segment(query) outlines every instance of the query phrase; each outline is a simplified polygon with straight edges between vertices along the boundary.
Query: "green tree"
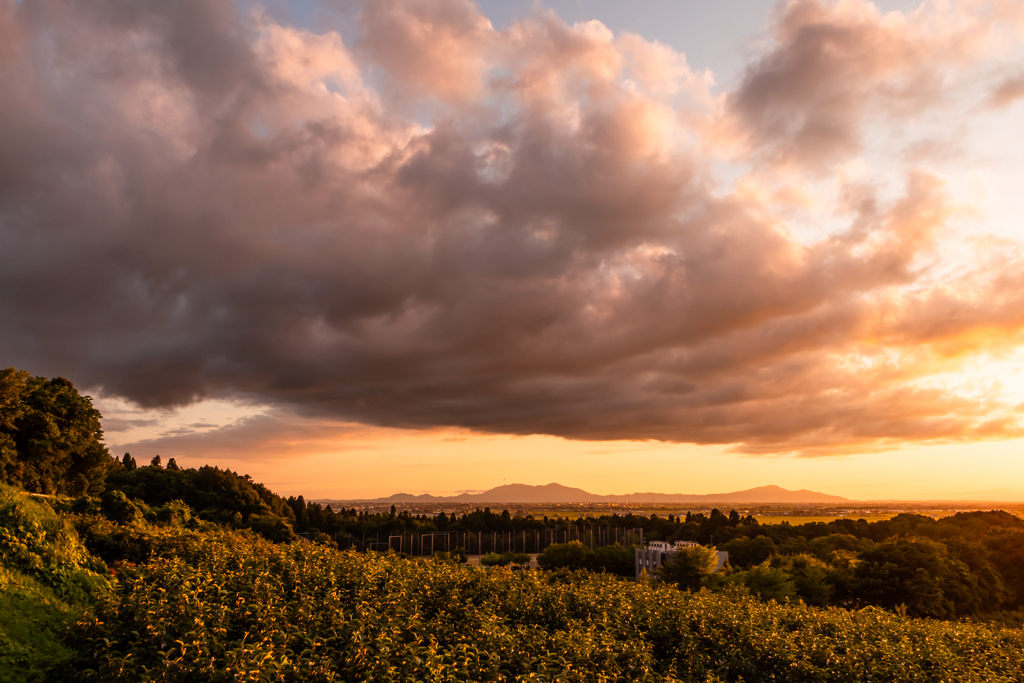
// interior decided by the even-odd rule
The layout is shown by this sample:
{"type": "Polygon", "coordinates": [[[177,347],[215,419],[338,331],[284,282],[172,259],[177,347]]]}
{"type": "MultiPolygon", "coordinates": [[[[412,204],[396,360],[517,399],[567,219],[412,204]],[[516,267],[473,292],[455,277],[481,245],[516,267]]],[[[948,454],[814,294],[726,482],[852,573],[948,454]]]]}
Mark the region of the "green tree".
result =
{"type": "MultiPolygon", "coordinates": [[[[1013,598],[1002,577],[991,561],[992,557],[988,550],[979,543],[954,538],[943,541],[950,559],[965,565],[968,570],[967,576],[958,576],[951,587],[948,582],[944,590],[947,597],[951,599],[956,607],[957,615],[975,614],[990,610],[995,610],[1012,601],[1013,598]]],[[[946,575],[957,575],[955,571],[946,575]]]]}
{"type": "Polygon", "coordinates": [[[23,398],[27,391],[26,386],[29,377],[29,373],[11,368],[0,370],[0,476],[4,476],[3,481],[10,481],[6,473],[18,467],[18,449],[12,434],[17,430],[16,422],[25,413],[25,406],[23,398]]]}
{"type": "Polygon", "coordinates": [[[962,613],[970,613],[978,602],[977,582],[965,564],[950,557],[944,544],[926,538],[902,536],[889,539],[860,553],[850,591],[864,602],[890,608],[905,606],[908,615],[921,617],[948,618],[956,616],[958,609],[962,613]]]}
{"type": "Polygon", "coordinates": [[[771,559],[740,574],[744,583],[751,593],[764,601],[773,601],[784,603],[795,600],[797,596],[797,586],[791,575],[782,568],[771,566],[771,559]]]}
{"type": "Polygon", "coordinates": [[[728,551],[730,564],[735,567],[750,567],[760,564],[779,552],[778,547],[772,539],[766,536],[758,536],[754,538],[745,538],[741,537],[732,539],[721,546],[722,550],[728,551]]]}
{"type": "Polygon", "coordinates": [[[90,398],[79,393],[71,382],[63,378],[28,377],[28,373],[9,368],[0,372],[0,480],[35,493],[78,495],[101,492],[106,474],[115,463],[102,442],[101,415],[92,405],[90,398]]]}
{"type": "Polygon", "coordinates": [[[833,594],[833,589],[830,583],[830,570],[827,564],[815,557],[807,554],[800,554],[786,558],[785,568],[792,578],[794,583],[797,594],[806,604],[823,607],[829,605],[833,594]]]}
{"type": "Polygon", "coordinates": [[[593,552],[579,541],[572,541],[562,544],[551,544],[537,558],[539,566],[544,569],[556,569],[560,568],[575,569],[590,569],[593,564],[593,552]]]}
{"type": "Polygon", "coordinates": [[[1018,607],[1024,607],[1024,533],[1017,531],[1004,531],[992,535],[985,539],[984,545],[990,552],[991,561],[998,571],[1010,593],[1009,598],[1018,607]]]}
{"type": "Polygon", "coordinates": [[[624,547],[616,543],[612,545],[598,548],[593,551],[593,569],[598,570],[604,570],[610,573],[622,576],[633,577],[635,573],[635,555],[633,547],[624,547]]]}
{"type": "MultiPolygon", "coordinates": [[[[249,527],[269,539],[276,541],[287,541],[295,538],[292,528],[294,513],[288,502],[246,476],[241,476],[231,471],[208,466],[197,469],[177,469],[150,467],[142,467],[131,470],[121,467],[113,469],[107,480],[108,488],[123,491],[128,498],[140,500],[151,506],[162,506],[174,500],[182,500],[204,520],[230,524],[237,527],[249,527]],[[253,521],[254,515],[261,518],[253,521]]],[[[296,509],[300,507],[298,499],[293,499],[296,509]]],[[[307,508],[303,500],[301,507],[304,514],[307,508]]]]}
{"type": "Polygon", "coordinates": [[[248,527],[268,540],[275,542],[290,542],[298,539],[287,520],[279,516],[251,514],[246,523],[248,527]]]}
{"type": "Polygon", "coordinates": [[[657,572],[661,581],[689,590],[696,590],[706,578],[715,572],[717,565],[717,553],[714,547],[697,546],[682,547],[670,554],[668,559],[657,572]]]}
{"type": "Polygon", "coordinates": [[[806,545],[806,551],[827,562],[831,562],[835,552],[851,552],[855,554],[871,544],[870,540],[858,538],[848,534],[830,534],[810,540],[806,545]]]}

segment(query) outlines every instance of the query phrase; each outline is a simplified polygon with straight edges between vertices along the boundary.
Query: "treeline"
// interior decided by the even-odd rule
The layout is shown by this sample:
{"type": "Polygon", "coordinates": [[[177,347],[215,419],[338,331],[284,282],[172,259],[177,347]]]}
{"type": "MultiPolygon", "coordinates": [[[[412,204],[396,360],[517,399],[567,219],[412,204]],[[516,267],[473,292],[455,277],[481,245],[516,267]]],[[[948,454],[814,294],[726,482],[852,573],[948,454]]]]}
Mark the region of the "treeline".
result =
{"type": "MultiPolygon", "coordinates": [[[[694,567],[667,567],[659,578],[690,588],[703,586],[715,591],[739,588],[770,602],[801,601],[809,605],[859,608],[872,604],[916,616],[946,619],[1011,612],[1004,617],[1017,624],[1024,608],[1024,520],[1003,511],[964,512],[939,519],[908,513],[873,523],[862,520],[840,519],[825,523],[763,525],[732,512],[728,516],[714,509],[709,516],[688,513],[684,516],[652,517],[642,523],[647,540],[693,541],[729,552],[729,565],[724,572],[695,572],[694,567]]],[[[587,568],[587,549],[577,548],[571,552],[564,550],[550,566],[587,568]]]]}
{"type": "Polygon", "coordinates": [[[730,564],[737,570],[732,576],[718,577],[714,580],[742,584],[764,599],[800,599],[811,605],[834,605],[852,608],[876,605],[920,616],[946,619],[1024,608],[1024,520],[1002,511],[960,513],[937,520],[924,515],[902,514],[888,521],[840,520],[800,525],[740,525],[720,535],[719,549],[729,551],[730,564]]]}
{"type": "Polygon", "coordinates": [[[228,525],[234,528],[250,528],[269,540],[276,542],[288,542],[297,539],[294,529],[295,516],[290,503],[248,476],[210,466],[195,468],[179,468],[172,458],[165,469],[157,456],[146,466],[138,466],[130,454],[126,453],[118,465],[111,468],[105,483],[106,490],[122,492],[128,499],[140,501],[149,506],[162,506],[174,501],[182,501],[201,519],[228,525]]]}
{"type": "MultiPolygon", "coordinates": [[[[639,528],[652,523],[652,518],[614,514],[575,520],[570,524],[565,519],[510,514],[507,509],[498,513],[485,508],[458,515],[454,513],[413,514],[408,511],[370,512],[343,507],[338,509],[305,500],[303,496],[282,498],[247,476],[209,466],[193,469],[181,468],[171,461],[164,468],[158,456],[145,466],[139,466],[130,454],[125,454],[108,472],[104,489],[121,491],[129,498],[154,506],[164,505],[174,500],[184,501],[201,519],[228,524],[235,528],[251,528],[270,540],[281,542],[293,540],[300,534],[313,541],[337,545],[341,549],[378,549],[392,537],[420,540],[419,535],[451,534],[449,549],[462,545],[474,552],[509,551],[517,549],[537,552],[553,542],[586,539],[589,545],[598,547],[640,540],[639,528]]],[[[429,547],[430,552],[445,548],[442,540],[429,547]]]]}

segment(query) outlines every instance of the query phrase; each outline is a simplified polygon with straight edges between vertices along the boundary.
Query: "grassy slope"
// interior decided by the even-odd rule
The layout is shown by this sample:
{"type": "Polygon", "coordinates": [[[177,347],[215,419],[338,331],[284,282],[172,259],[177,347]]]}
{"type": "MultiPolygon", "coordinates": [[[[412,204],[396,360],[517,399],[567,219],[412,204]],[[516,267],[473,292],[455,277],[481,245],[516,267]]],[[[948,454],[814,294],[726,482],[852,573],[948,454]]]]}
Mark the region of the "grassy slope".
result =
{"type": "Polygon", "coordinates": [[[72,653],[62,643],[64,631],[82,615],[80,607],[58,598],[53,590],[30,576],[7,568],[0,568],[0,683],[27,683],[44,680],[45,672],[50,668],[68,659],[72,653]]]}
{"type": "Polygon", "coordinates": [[[86,605],[108,585],[101,572],[102,566],[83,547],[73,529],[52,510],[46,502],[34,500],[11,487],[0,485],[0,683],[43,681],[47,670],[66,661],[72,653],[63,645],[64,634],[82,615],[86,605]]]}

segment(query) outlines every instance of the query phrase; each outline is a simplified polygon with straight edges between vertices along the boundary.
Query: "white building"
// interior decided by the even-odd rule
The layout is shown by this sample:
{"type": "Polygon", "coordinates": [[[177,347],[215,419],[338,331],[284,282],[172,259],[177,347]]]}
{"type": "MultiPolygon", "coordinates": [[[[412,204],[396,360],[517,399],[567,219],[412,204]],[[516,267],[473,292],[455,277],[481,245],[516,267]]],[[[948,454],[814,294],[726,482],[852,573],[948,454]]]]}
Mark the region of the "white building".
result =
{"type": "MultiPolygon", "coordinates": [[[[645,548],[635,548],[635,568],[636,580],[639,581],[643,570],[649,575],[654,575],[661,566],[670,559],[671,555],[681,548],[696,546],[700,544],[690,541],[676,541],[672,543],[657,541],[650,541],[645,548]]],[[[716,551],[718,560],[715,571],[719,571],[728,560],[728,551],[716,551]]]]}

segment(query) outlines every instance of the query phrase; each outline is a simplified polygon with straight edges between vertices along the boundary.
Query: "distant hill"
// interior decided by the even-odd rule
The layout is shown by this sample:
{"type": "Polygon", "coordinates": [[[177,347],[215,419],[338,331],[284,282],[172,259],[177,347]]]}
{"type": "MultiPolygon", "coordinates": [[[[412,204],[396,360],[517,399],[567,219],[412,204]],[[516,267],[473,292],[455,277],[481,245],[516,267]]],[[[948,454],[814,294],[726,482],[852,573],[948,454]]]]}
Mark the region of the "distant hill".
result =
{"type": "MultiPolygon", "coordinates": [[[[802,489],[794,491],[771,485],[733,492],[716,494],[673,494],[646,492],[621,495],[600,495],[555,483],[544,485],[509,484],[493,488],[482,493],[451,496],[417,495],[398,492],[390,497],[359,501],[383,503],[445,502],[472,503],[588,503],[612,502],[617,503],[716,503],[720,502],[754,504],[764,503],[813,504],[850,502],[847,498],[802,489]]],[[[323,502],[339,503],[356,501],[332,500],[323,502]]]]}

